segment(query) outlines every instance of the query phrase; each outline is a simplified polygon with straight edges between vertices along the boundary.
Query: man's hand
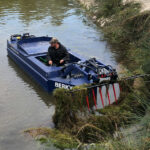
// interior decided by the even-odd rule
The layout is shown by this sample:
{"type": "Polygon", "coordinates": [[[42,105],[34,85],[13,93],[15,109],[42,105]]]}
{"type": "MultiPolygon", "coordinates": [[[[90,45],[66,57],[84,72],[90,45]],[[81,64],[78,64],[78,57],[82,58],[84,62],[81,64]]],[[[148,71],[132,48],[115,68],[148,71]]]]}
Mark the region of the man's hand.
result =
{"type": "Polygon", "coordinates": [[[52,66],[53,62],[51,60],[48,62],[50,66],[51,64],[52,66]]]}
{"type": "Polygon", "coordinates": [[[62,64],[64,61],[65,60],[60,60],[60,64],[62,64]]]}

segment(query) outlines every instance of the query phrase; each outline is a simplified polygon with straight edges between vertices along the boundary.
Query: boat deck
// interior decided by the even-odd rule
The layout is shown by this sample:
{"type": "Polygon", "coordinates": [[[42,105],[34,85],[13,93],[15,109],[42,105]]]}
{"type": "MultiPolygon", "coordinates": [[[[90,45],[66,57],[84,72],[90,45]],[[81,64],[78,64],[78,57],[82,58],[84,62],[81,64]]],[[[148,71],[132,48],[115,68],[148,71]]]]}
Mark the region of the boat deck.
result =
{"type": "Polygon", "coordinates": [[[49,42],[51,38],[47,37],[33,37],[35,38],[30,38],[24,39],[18,42],[18,44],[19,48],[23,51],[28,55],[32,55],[42,53],[46,53],[48,49],[49,45],[50,46],[49,42]]]}
{"type": "Polygon", "coordinates": [[[47,52],[49,46],[49,42],[45,41],[39,41],[39,42],[25,43],[24,42],[21,46],[24,50],[24,52],[25,50],[27,54],[32,55],[36,53],[37,54],[38,53],[42,53],[47,52]]]}

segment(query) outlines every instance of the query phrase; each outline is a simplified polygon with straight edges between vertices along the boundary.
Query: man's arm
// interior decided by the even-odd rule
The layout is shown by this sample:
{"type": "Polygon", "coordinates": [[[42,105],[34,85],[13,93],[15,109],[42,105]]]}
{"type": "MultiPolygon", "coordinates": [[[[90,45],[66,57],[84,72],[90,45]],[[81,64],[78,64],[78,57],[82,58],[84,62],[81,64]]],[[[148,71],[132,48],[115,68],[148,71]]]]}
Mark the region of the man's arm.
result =
{"type": "Polygon", "coordinates": [[[51,46],[50,48],[49,46],[47,56],[49,66],[50,65],[54,64],[53,63],[51,57],[51,46]]]}
{"type": "Polygon", "coordinates": [[[51,47],[49,47],[48,50],[47,57],[48,61],[52,60],[51,57],[51,47]]]}
{"type": "Polygon", "coordinates": [[[69,61],[70,57],[69,59],[69,54],[65,47],[64,46],[64,51],[65,57],[61,60],[68,61],[69,61]]]}

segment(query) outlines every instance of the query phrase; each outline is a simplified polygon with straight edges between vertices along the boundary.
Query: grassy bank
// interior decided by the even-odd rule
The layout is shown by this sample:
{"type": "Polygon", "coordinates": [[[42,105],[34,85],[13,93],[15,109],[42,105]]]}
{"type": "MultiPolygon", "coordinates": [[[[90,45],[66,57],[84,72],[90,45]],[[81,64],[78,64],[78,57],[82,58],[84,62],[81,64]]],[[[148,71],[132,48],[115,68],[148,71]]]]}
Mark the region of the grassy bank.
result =
{"type": "Polygon", "coordinates": [[[117,137],[113,138],[109,138],[105,141],[101,143],[97,144],[89,149],[92,150],[146,150],[150,149],[150,116],[149,118],[150,113],[149,106],[146,115],[144,117],[134,116],[140,120],[140,122],[139,122],[133,126],[122,131],[118,132],[118,133],[117,137]]]}

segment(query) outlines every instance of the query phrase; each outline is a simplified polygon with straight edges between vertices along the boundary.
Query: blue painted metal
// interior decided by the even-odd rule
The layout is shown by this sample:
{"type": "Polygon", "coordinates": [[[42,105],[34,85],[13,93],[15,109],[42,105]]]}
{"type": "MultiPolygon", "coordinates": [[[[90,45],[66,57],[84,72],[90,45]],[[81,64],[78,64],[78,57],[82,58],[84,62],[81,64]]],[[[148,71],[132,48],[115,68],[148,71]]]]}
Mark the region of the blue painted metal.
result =
{"type": "MultiPolygon", "coordinates": [[[[51,39],[51,37],[38,37],[32,36],[28,34],[24,34],[23,36],[19,35],[12,35],[10,39],[10,40],[7,41],[7,46],[8,56],[9,56],[26,72],[39,84],[43,87],[46,91],[51,92],[56,88],[65,88],[70,89],[74,86],[76,86],[84,84],[89,84],[95,82],[99,82],[100,80],[100,73],[97,73],[96,70],[97,68],[86,60],[85,59],[69,50],[68,49],[70,56],[70,61],[67,65],[62,67],[53,66],[49,66],[43,61],[46,61],[47,51],[49,46],[49,42],[51,39]]],[[[96,64],[100,67],[104,68],[110,72],[112,72],[112,69],[107,66],[96,60],[96,64]]]]}

